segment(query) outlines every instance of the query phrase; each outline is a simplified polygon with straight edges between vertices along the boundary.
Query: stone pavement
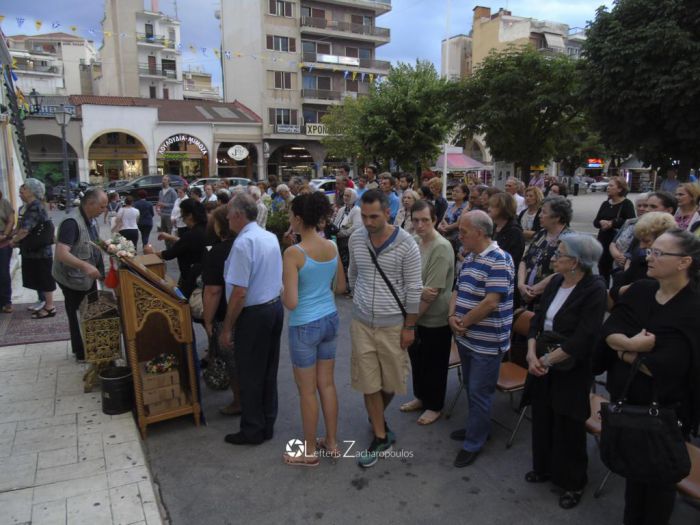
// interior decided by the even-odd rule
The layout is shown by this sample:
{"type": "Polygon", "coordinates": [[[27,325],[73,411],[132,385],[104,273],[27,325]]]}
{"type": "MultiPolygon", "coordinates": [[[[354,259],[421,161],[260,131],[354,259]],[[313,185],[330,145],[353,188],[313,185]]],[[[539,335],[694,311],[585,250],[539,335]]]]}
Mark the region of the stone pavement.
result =
{"type": "MultiPolygon", "coordinates": [[[[99,387],[89,394],[83,394],[82,377],[88,365],[75,363],[68,340],[45,343],[0,347],[0,524],[67,525],[162,524],[161,508],[132,413],[110,416],[102,413],[99,387]]],[[[21,270],[14,265],[13,303],[18,309],[36,301],[36,293],[21,287],[21,270]]],[[[58,301],[63,300],[59,288],[53,298],[58,301]]]]}

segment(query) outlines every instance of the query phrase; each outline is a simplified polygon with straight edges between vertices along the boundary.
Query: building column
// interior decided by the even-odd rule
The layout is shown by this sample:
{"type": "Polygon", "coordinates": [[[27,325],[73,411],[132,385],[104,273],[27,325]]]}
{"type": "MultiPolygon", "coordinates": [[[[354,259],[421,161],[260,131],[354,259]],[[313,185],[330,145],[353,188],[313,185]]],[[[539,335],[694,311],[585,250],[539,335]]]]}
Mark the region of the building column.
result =
{"type": "Polygon", "coordinates": [[[217,161],[218,149],[221,143],[219,142],[213,142],[213,148],[210,152],[209,159],[209,173],[208,177],[218,177],[218,165],[217,161]]]}
{"type": "Polygon", "coordinates": [[[77,176],[79,181],[84,182],[89,182],[89,162],[87,158],[77,157],[76,161],[77,163],[77,176]]]}
{"type": "Polygon", "coordinates": [[[262,181],[267,179],[267,171],[268,157],[265,156],[263,144],[259,143],[260,144],[255,144],[257,151],[257,180],[262,181]]]}

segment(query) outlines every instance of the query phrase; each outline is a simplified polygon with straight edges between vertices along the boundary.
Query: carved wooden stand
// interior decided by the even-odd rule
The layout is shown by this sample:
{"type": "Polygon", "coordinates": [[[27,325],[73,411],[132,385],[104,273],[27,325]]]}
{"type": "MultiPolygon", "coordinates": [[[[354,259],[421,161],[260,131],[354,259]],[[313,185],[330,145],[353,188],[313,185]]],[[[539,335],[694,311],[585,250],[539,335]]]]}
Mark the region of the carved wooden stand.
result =
{"type": "Polygon", "coordinates": [[[192,343],[193,337],[189,305],[174,292],[161,278],[138,263],[123,260],[125,267],[119,270],[119,297],[121,314],[128,359],[132,371],[139,430],[145,440],[147,425],[161,421],[190,414],[194,416],[195,424],[199,426],[201,409],[198,399],[198,385],[194,363],[192,343]],[[155,415],[150,415],[144,405],[140,362],[147,361],[164,352],[173,353],[178,357],[180,382],[187,396],[187,401],[183,405],[155,415]]]}
{"type": "Polygon", "coordinates": [[[85,349],[85,360],[92,365],[83,377],[85,393],[91,392],[101,371],[107,367],[112,361],[121,357],[119,313],[117,303],[112,293],[108,291],[97,291],[88,295],[81,303],[79,310],[81,333],[85,349]]]}

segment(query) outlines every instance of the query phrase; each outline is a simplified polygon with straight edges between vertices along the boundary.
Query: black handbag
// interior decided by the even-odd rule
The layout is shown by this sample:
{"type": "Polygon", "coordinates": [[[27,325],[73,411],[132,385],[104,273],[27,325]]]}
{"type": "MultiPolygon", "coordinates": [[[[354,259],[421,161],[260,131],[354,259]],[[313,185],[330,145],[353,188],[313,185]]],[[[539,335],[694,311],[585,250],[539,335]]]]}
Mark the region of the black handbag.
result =
{"type": "Polygon", "coordinates": [[[33,252],[41,249],[47,246],[54,244],[54,227],[53,222],[49,219],[37,224],[29,233],[29,234],[20,241],[20,246],[22,250],[33,252]]]}
{"type": "MultiPolygon", "coordinates": [[[[539,358],[559,348],[566,338],[556,332],[550,331],[543,331],[536,337],[536,356],[539,358]]],[[[562,371],[569,371],[575,366],[576,360],[571,356],[564,360],[550,365],[551,369],[562,371]]]]}
{"type": "Polygon", "coordinates": [[[626,402],[629,389],[634,377],[643,363],[643,359],[638,357],[633,364],[622,395],[618,402],[602,403],[600,413],[602,421],[600,448],[602,462],[613,472],[632,481],[652,484],[675,484],[689,475],[691,464],[682,430],[682,426],[673,408],[659,406],[656,389],[652,386],[652,401],[650,405],[631,405],[626,402]]]}
{"type": "MultiPolygon", "coordinates": [[[[373,262],[396,302],[400,309],[405,320],[408,314],[393,286],[381,267],[378,262],[376,255],[372,249],[369,246],[367,247],[373,262]]],[[[416,330],[414,334],[414,340],[410,347],[418,347],[420,344],[420,339],[416,330]]]]}

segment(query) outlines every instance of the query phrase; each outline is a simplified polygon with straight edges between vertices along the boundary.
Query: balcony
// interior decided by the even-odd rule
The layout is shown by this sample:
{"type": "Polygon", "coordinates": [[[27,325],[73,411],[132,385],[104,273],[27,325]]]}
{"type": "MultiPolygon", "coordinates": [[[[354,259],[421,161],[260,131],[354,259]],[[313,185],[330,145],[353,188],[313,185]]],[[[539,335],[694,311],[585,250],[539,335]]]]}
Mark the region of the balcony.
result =
{"type": "Polygon", "coordinates": [[[319,100],[331,102],[334,101],[340,101],[342,97],[341,92],[337,91],[329,90],[307,89],[302,89],[301,94],[302,94],[302,98],[307,99],[319,100]]]}
{"type": "Polygon", "coordinates": [[[317,33],[323,35],[334,35],[346,37],[351,34],[355,37],[370,41],[379,41],[383,43],[388,43],[390,39],[390,30],[387,28],[363,25],[344,21],[328,20],[324,18],[305,17],[301,17],[302,32],[317,33]]]}
{"type": "Polygon", "coordinates": [[[177,80],[177,70],[159,68],[154,66],[150,66],[147,64],[139,64],[139,74],[142,76],[150,76],[169,79],[177,80]]]}
{"type": "Polygon", "coordinates": [[[163,47],[166,40],[164,36],[141,33],[136,32],[136,37],[138,44],[147,44],[156,46],[163,47]]]}
{"type": "Polygon", "coordinates": [[[14,69],[25,73],[41,75],[56,76],[62,76],[62,66],[58,65],[51,65],[37,64],[30,62],[18,62],[14,65],[14,69]]]}
{"type": "Polygon", "coordinates": [[[356,7],[373,10],[376,14],[382,14],[391,10],[391,0],[325,0],[327,2],[350,7],[356,7]]]}
{"type": "Polygon", "coordinates": [[[335,69],[339,66],[352,66],[376,71],[382,73],[388,73],[391,66],[390,62],[381,60],[369,59],[362,59],[362,58],[323,54],[317,53],[306,52],[302,54],[302,61],[313,63],[320,68],[335,69]]]}

